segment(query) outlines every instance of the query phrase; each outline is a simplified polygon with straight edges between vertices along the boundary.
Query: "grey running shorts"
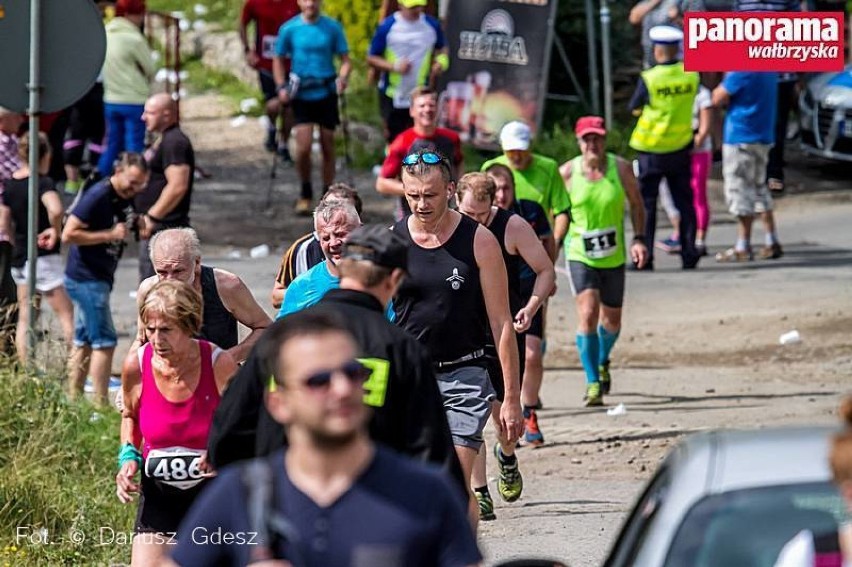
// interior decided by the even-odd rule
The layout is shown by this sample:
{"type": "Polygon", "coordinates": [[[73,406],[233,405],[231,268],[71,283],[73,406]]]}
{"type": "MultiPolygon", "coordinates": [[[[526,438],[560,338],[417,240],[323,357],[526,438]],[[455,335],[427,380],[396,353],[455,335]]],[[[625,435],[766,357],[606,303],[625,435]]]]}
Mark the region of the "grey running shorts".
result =
{"type": "Polygon", "coordinates": [[[486,368],[478,365],[467,365],[453,368],[444,372],[437,372],[437,381],[443,400],[445,410],[454,445],[479,449],[483,442],[482,432],[491,414],[491,403],[496,397],[486,368]]]}
{"type": "Polygon", "coordinates": [[[572,293],[575,296],[588,289],[594,289],[599,291],[602,304],[608,307],[622,308],[625,288],[625,270],[623,265],[616,268],[593,268],[580,261],[568,261],[572,293]]]}

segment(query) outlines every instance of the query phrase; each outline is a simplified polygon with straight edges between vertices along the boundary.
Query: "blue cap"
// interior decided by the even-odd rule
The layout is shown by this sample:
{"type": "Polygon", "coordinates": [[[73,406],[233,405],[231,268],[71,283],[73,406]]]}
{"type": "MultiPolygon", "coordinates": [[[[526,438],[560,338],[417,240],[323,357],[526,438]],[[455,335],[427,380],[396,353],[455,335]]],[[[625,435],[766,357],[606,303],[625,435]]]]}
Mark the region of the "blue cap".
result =
{"type": "Polygon", "coordinates": [[[649,31],[649,38],[654,44],[669,45],[675,45],[681,43],[683,40],[684,35],[682,30],[676,27],[668,25],[660,25],[652,27],[649,31]]]}

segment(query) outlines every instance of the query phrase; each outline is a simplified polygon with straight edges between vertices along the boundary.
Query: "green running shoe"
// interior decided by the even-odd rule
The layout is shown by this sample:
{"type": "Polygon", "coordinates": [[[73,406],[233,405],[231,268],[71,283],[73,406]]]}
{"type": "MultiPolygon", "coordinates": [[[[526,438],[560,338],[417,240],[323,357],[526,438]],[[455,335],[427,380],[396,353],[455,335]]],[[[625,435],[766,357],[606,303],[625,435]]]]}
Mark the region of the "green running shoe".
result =
{"type": "Polygon", "coordinates": [[[519,499],[523,490],[523,479],[518,466],[517,457],[514,463],[510,464],[505,463],[502,459],[502,453],[499,443],[495,443],[494,452],[498,464],[499,470],[498,491],[503,500],[507,502],[513,502],[519,499]]]}
{"type": "Polygon", "coordinates": [[[496,516],[494,512],[494,506],[493,501],[489,493],[485,492],[474,491],[474,494],[478,503],[479,509],[479,517],[480,521],[491,521],[496,519],[496,516]]]}
{"type": "Polygon", "coordinates": [[[601,382],[594,382],[587,385],[586,392],[583,401],[585,407],[602,406],[603,404],[603,396],[601,390],[601,382]]]}
{"type": "Polygon", "coordinates": [[[601,386],[601,390],[602,394],[606,395],[610,393],[611,385],[611,376],[609,371],[610,361],[608,360],[599,366],[599,373],[601,386]]]}

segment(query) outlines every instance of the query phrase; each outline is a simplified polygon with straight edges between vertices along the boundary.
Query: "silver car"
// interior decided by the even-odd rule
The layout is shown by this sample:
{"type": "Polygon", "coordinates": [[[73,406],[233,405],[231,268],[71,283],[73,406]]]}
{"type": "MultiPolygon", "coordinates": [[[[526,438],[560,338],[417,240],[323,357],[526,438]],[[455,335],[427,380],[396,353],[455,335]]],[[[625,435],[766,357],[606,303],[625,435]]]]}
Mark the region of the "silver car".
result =
{"type": "Polygon", "coordinates": [[[772,567],[783,545],[801,530],[806,528],[818,533],[834,529],[845,517],[845,505],[831,482],[827,463],[828,441],[835,429],[826,427],[736,431],[718,431],[702,433],[688,437],[669,454],[647,485],[624,524],[604,567],[772,567]]]}
{"type": "Polygon", "coordinates": [[[799,98],[801,147],[806,153],[834,160],[852,161],[852,65],[848,65],[842,72],[819,73],[809,80],[799,98]]]}

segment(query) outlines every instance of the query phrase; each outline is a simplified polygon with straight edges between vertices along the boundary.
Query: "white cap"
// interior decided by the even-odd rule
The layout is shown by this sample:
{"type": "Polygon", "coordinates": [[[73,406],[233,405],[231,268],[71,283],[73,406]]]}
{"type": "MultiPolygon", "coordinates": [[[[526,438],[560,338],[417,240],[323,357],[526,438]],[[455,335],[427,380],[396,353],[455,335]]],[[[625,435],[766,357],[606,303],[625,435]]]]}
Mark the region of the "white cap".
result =
{"type": "Polygon", "coordinates": [[[523,150],[528,150],[530,146],[532,136],[530,127],[526,123],[519,121],[513,121],[506,124],[502,129],[500,135],[500,140],[502,151],[523,150]]]}
{"type": "Polygon", "coordinates": [[[649,31],[649,37],[652,42],[656,44],[677,44],[683,41],[684,34],[682,30],[676,27],[669,25],[659,25],[652,27],[649,31]]]}

